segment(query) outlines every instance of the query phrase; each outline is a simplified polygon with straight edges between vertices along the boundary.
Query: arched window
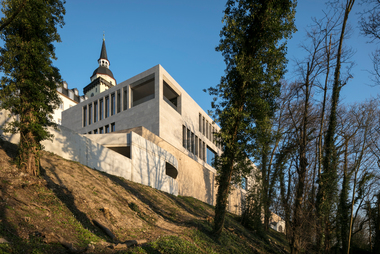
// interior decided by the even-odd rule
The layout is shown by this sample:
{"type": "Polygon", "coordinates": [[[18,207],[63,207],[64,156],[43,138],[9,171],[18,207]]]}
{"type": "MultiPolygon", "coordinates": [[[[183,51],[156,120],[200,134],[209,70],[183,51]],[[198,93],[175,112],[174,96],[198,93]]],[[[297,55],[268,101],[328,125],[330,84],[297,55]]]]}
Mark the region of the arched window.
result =
{"type": "Polygon", "coordinates": [[[280,232],[283,232],[282,226],[281,224],[278,228],[279,233],[280,232]]]}

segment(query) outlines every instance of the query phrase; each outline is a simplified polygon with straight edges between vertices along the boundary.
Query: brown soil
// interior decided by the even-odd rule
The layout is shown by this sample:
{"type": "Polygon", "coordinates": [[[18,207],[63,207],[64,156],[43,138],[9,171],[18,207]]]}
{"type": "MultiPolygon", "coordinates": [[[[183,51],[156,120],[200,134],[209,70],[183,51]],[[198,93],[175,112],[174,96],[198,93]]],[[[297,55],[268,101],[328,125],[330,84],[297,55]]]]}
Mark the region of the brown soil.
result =
{"type": "Polygon", "coordinates": [[[193,206],[194,198],[181,198],[95,170],[89,168],[77,163],[65,160],[54,154],[43,152],[41,163],[41,177],[31,177],[21,173],[13,163],[16,148],[10,144],[0,141],[0,238],[4,238],[11,244],[19,245],[20,251],[27,253],[36,246],[43,248],[51,248],[52,253],[65,253],[69,249],[90,252],[99,252],[112,253],[117,251],[112,249],[116,243],[131,240],[144,240],[151,241],[165,235],[180,235],[198,219],[207,220],[213,216],[213,208],[205,203],[201,208],[193,206]],[[117,239],[113,239],[93,223],[95,219],[115,234],[117,239]]]}

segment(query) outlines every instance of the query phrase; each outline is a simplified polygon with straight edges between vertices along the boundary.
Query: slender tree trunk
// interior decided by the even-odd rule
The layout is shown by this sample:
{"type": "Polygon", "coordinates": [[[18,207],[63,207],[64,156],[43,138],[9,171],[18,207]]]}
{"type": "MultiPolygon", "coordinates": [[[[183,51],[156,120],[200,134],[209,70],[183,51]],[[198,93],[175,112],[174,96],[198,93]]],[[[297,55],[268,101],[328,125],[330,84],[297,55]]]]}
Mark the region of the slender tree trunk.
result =
{"type": "Polygon", "coordinates": [[[302,225],[304,220],[302,211],[303,199],[305,180],[308,162],[306,157],[307,139],[307,126],[308,120],[309,98],[310,88],[309,79],[310,73],[309,62],[307,65],[307,72],[305,86],[305,103],[303,116],[303,124],[301,133],[300,156],[299,171],[297,167],[298,181],[296,191],[295,205],[294,212],[294,224],[293,237],[291,245],[291,254],[298,254],[301,250],[302,225]]]}
{"type": "MultiPolygon", "coordinates": [[[[329,225],[329,216],[331,208],[331,203],[334,199],[335,194],[337,187],[337,171],[336,166],[337,162],[334,138],[336,133],[337,119],[337,110],[340,91],[342,86],[340,77],[341,61],[342,48],[345,30],[349,14],[354,4],[355,0],[347,0],[345,10],[340,37],[337,55],[337,60],[334,74],[334,78],[331,102],[331,108],[328,128],[325,139],[325,155],[323,161],[323,165],[324,171],[321,175],[317,205],[317,214],[319,218],[319,222],[321,226],[321,230],[318,237],[317,247],[319,245],[319,252],[326,251],[326,246],[329,251],[329,243],[326,243],[325,234],[322,232],[326,232],[325,228],[329,225]]],[[[330,233],[330,228],[326,230],[330,233]]]]}

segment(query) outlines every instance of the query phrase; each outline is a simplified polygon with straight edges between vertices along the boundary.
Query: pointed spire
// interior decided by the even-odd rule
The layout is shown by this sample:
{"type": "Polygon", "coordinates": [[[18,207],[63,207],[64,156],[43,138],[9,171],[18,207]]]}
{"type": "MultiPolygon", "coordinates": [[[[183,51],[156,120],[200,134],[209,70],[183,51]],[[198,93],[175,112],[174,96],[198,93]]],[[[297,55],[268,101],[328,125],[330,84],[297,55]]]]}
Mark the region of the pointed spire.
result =
{"type": "Polygon", "coordinates": [[[103,40],[101,52],[99,60],[102,59],[104,59],[108,61],[106,48],[105,43],[105,39],[103,34],[103,40]]]}

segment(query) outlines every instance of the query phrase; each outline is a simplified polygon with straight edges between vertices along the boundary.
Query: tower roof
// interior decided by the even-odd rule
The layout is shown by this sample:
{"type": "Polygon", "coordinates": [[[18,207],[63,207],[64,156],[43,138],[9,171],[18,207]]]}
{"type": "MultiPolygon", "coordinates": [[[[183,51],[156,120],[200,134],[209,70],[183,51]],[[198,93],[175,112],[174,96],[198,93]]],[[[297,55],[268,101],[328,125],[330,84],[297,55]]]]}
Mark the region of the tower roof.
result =
{"type": "Polygon", "coordinates": [[[103,59],[107,59],[105,60],[109,61],[107,57],[107,53],[105,43],[105,39],[103,38],[102,48],[101,49],[100,58],[97,60],[103,59]]]}

